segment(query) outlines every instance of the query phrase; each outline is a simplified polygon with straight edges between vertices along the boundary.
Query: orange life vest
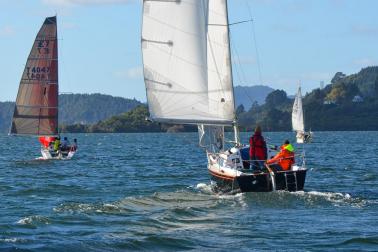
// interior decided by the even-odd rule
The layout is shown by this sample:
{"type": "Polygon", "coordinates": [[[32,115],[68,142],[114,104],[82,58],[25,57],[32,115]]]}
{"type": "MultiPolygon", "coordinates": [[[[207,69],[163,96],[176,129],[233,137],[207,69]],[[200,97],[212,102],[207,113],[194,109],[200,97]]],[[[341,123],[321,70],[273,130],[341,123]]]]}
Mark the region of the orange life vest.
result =
{"type": "Polygon", "coordinates": [[[290,170],[292,166],[295,162],[294,156],[294,152],[290,151],[285,148],[286,147],[285,145],[281,147],[281,150],[276,156],[269,160],[267,162],[268,165],[271,164],[277,163],[278,164],[282,167],[282,170],[287,171],[285,170],[290,170]]]}

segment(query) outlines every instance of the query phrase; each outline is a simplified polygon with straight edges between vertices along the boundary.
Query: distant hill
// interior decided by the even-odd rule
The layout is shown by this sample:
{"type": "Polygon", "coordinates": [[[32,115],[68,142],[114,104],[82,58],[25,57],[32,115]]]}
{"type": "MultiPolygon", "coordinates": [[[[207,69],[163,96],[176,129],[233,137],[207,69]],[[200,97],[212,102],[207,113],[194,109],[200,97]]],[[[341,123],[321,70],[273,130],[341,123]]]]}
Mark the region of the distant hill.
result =
{"type": "Polygon", "coordinates": [[[0,102],[0,133],[6,133],[9,131],[10,127],[10,123],[11,117],[13,113],[14,107],[14,103],[12,102],[0,102]]]}
{"type": "MultiPolygon", "coordinates": [[[[304,96],[303,101],[306,128],[314,130],[378,130],[378,66],[363,68],[359,73],[353,74],[348,76],[340,72],[336,73],[330,84],[322,89],[317,88],[304,96]]],[[[191,126],[172,125],[153,123],[144,120],[148,115],[147,107],[139,101],[99,94],[85,95],[78,94],[72,95],[60,95],[61,109],[60,113],[63,132],[164,132],[195,131],[197,127],[191,126]]],[[[243,104],[244,108],[238,107],[237,112],[241,130],[252,130],[257,123],[262,126],[264,131],[291,131],[291,114],[293,99],[287,96],[286,92],[282,90],[274,90],[265,86],[245,87],[235,87],[236,104],[243,104]]],[[[2,102],[0,106],[0,130],[5,133],[9,128],[10,119],[13,109],[13,102],[2,102]]]]}
{"type": "Polygon", "coordinates": [[[60,120],[60,124],[73,124],[77,123],[86,124],[91,124],[108,118],[114,115],[120,114],[128,111],[142,104],[142,103],[134,99],[128,99],[120,97],[115,97],[108,95],[99,94],[63,94],[59,96],[60,109],[59,113],[60,120]]]}
{"type": "Polygon", "coordinates": [[[91,125],[76,124],[72,125],[68,125],[62,126],[62,132],[81,133],[125,133],[148,132],[169,132],[196,131],[198,126],[186,125],[176,125],[162,124],[145,120],[149,115],[148,109],[146,105],[140,105],[132,110],[115,116],[113,116],[107,119],[91,125]]]}
{"type": "Polygon", "coordinates": [[[265,103],[265,99],[269,93],[270,93],[275,90],[267,86],[257,85],[255,86],[237,86],[234,88],[234,92],[236,103],[236,107],[237,107],[242,104],[246,110],[249,110],[254,102],[256,102],[260,105],[265,103]]]}
{"type": "Polygon", "coordinates": [[[309,126],[316,130],[378,130],[378,66],[364,68],[358,73],[347,76],[339,72],[334,77],[331,84],[327,85],[323,90],[315,89],[304,98],[305,115],[309,126]]]}
{"type": "MultiPolygon", "coordinates": [[[[142,103],[134,99],[129,99],[100,94],[61,94],[59,97],[60,107],[59,114],[60,124],[92,124],[110,117],[119,114],[129,111],[142,104],[142,103]]],[[[0,132],[5,133],[9,131],[11,117],[14,109],[14,102],[0,102],[0,132]]]]}
{"type": "MultiPolygon", "coordinates": [[[[305,125],[307,129],[318,130],[378,130],[378,66],[364,68],[358,73],[350,75],[346,75],[340,72],[336,73],[330,84],[322,89],[315,89],[303,98],[303,105],[305,120],[305,125]]],[[[243,128],[250,129],[259,123],[265,130],[272,131],[287,131],[291,130],[291,114],[293,99],[288,98],[286,94],[283,90],[276,90],[268,95],[264,105],[254,106],[249,111],[239,111],[238,117],[243,128]]]]}

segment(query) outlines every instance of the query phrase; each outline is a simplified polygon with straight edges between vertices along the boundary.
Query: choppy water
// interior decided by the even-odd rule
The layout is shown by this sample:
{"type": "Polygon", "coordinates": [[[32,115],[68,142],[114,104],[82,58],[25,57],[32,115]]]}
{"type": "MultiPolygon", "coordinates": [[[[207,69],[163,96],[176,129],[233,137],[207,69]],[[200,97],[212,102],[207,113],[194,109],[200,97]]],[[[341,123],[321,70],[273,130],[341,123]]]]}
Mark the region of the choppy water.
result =
{"type": "MultiPolygon", "coordinates": [[[[307,250],[332,251],[336,249],[356,251],[378,251],[378,132],[315,132],[315,143],[306,146],[308,173],[304,192],[251,193],[232,195],[217,195],[211,192],[205,156],[197,146],[197,134],[103,134],[75,135],[79,140],[79,151],[73,161],[39,161],[34,159],[40,155],[36,138],[0,136],[0,250],[7,249],[62,251],[176,250],[257,250],[307,250]]],[[[278,144],[286,137],[293,138],[293,133],[266,133],[273,143],[278,144]]],[[[247,141],[247,134],[242,138],[247,141]]]]}

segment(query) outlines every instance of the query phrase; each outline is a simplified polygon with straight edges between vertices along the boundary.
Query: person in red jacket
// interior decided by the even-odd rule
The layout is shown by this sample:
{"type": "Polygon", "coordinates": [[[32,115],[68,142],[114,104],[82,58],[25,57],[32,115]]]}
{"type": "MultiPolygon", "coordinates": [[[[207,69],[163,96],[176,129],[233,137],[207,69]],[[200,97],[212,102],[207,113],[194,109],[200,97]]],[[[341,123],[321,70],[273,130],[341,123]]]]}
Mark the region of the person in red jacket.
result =
{"type": "Polygon", "coordinates": [[[287,139],[282,146],[281,145],[280,151],[278,154],[266,162],[266,164],[270,167],[275,169],[276,170],[281,170],[285,171],[290,170],[292,166],[295,162],[294,155],[294,148],[287,139]]]}
{"type": "Polygon", "coordinates": [[[262,135],[261,127],[257,126],[255,129],[254,135],[249,139],[250,147],[249,153],[250,155],[251,165],[252,169],[258,170],[263,168],[264,164],[267,159],[267,148],[266,143],[263,136],[262,135]]]}

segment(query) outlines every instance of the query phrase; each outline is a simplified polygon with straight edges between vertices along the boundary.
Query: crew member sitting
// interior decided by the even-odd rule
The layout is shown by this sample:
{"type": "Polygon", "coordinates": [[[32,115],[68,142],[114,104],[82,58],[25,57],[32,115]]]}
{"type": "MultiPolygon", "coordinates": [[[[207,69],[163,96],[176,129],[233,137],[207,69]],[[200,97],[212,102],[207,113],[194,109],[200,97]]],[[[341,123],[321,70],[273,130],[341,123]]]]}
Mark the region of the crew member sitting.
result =
{"type": "Polygon", "coordinates": [[[75,152],[77,149],[77,140],[76,137],[73,141],[73,143],[70,148],[70,152],[71,151],[75,152]]]}
{"type": "Polygon", "coordinates": [[[266,162],[266,164],[270,167],[279,171],[281,170],[285,171],[290,170],[292,166],[295,162],[294,155],[294,147],[290,144],[289,140],[286,140],[282,146],[280,148],[280,152],[275,156],[266,162]]]}
{"type": "Polygon", "coordinates": [[[59,151],[60,149],[60,137],[57,137],[54,142],[54,151],[59,151]]]}
{"type": "Polygon", "coordinates": [[[61,150],[64,151],[68,150],[69,148],[70,143],[69,142],[67,137],[64,137],[64,138],[61,144],[61,150]]]}
{"type": "Polygon", "coordinates": [[[267,148],[266,143],[263,136],[262,137],[261,127],[257,126],[255,129],[254,135],[249,139],[250,147],[249,153],[251,162],[251,168],[255,170],[263,169],[264,165],[264,164],[267,159],[267,148]]]}

